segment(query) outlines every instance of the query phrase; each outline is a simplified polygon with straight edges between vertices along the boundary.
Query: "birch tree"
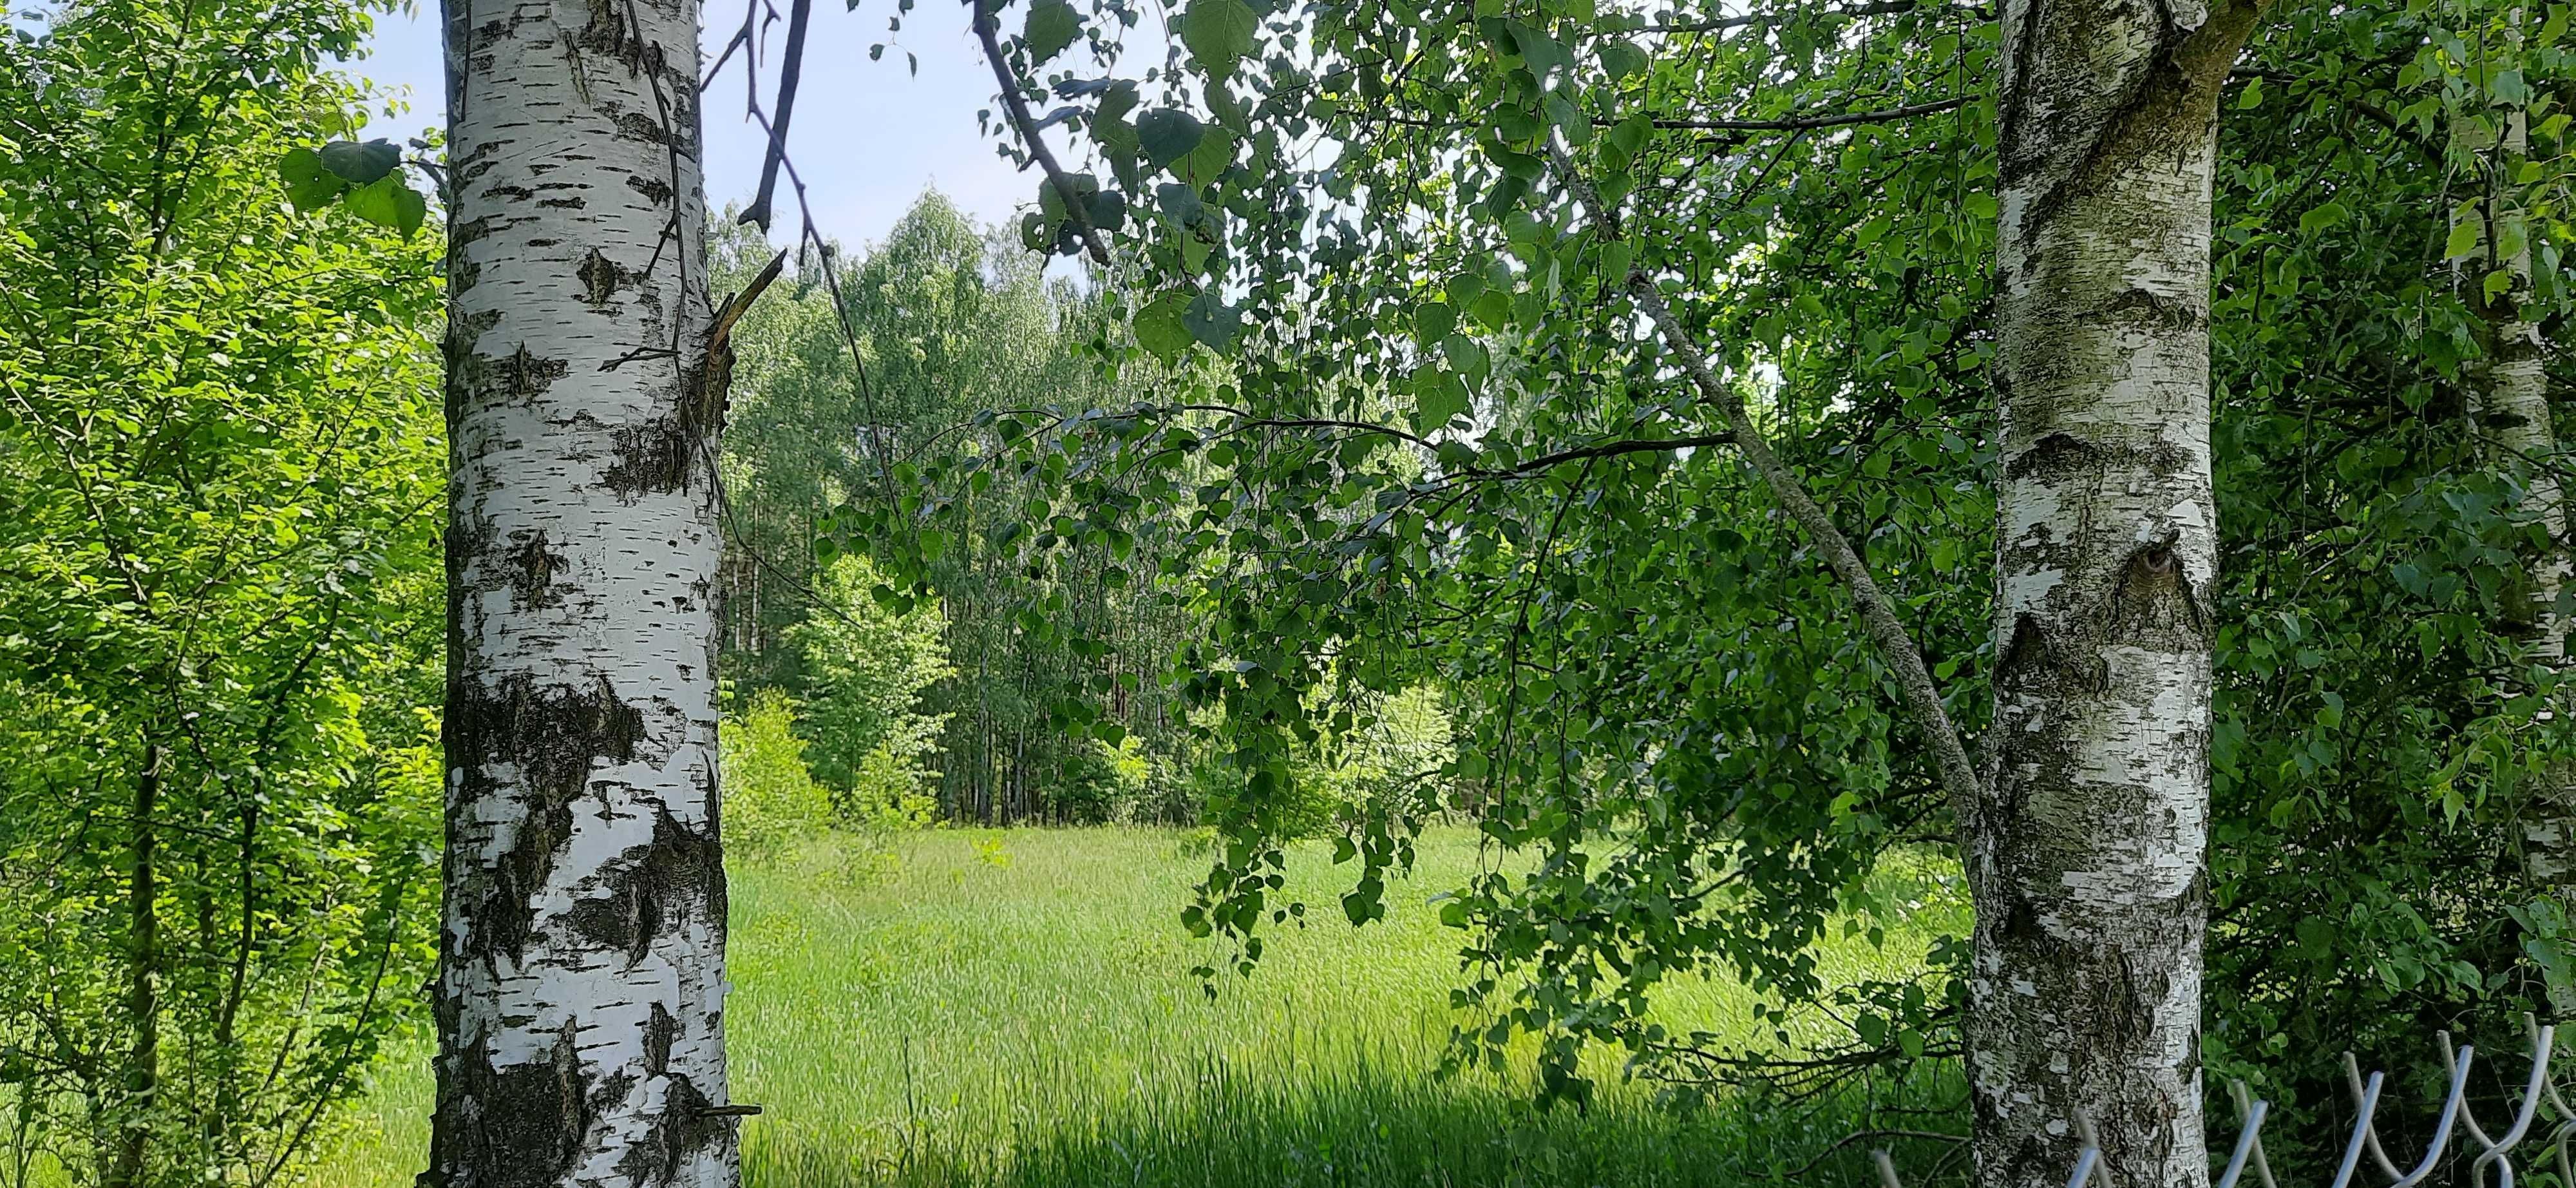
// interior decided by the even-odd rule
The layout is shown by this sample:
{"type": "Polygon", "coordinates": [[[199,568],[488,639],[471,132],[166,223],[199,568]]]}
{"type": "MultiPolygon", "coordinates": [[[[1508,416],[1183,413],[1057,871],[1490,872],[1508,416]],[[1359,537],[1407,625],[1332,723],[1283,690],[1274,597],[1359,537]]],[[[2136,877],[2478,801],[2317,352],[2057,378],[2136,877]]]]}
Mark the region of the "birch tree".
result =
{"type": "MultiPolygon", "coordinates": [[[[2565,495],[2555,469],[2557,449],[2544,365],[2546,342],[2540,322],[2524,171],[2530,156],[2528,97],[2522,78],[2522,12],[2517,8],[2506,11],[2496,30],[2472,30],[2482,41],[2492,32],[2500,42],[2496,63],[2474,62],[2472,97],[2498,104],[2454,115],[2451,147],[2483,184],[2483,192],[2456,217],[2448,253],[2461,261],[2460,280],[2482,328],[2482,356],[2469,367],[2474,420],[2482,443],[2499,466],[2525,484],[2524,506],[2536,514],[2550,541],[2534,562],[2513,625],[2530,639],[2534,659],[2555,669],[2565,663],[2565,625],[2556,609],[2571,570],[2565,495]],[[2515,80],[2508,91],[2497,84],[2507,72],[2515,80]]],[[[2576,888],[2576,770],[2558,764],[2542,776],[2523,821],[2525,866],[2540,888],[2563,897],[2576,888]]],[[[2557,988],[2561,1010],[2575,1005],[2576,990],[2557,988]]]]}
{"type": "Polygon", "coordinates": [[[439,1089],[427,1186],[578,1184],[731,1185],[737,1178],[734,1108],[728,1107],[722,1026],[726,910],[717,813],[716,583],[721,553],[713,459],[727,365],[709,341],[696,79],[699,6],[692,0],[543,0],[515,5],[455,0],[445,7],[451,121],[448,380],[451,462],[446,904],[436,1001],[439,1089]]]}
{"type": "Polygon", "coordinates": [[[2062,1183],[2078,1156],[2083,1121],[2098,1129],[2108,1164],[2127,1182],[2187,1185],[2207,1182],[2199,1077],[2216,516],[2211,482],[2208,308],[2217,94],[2260,6],[2254,0],[2151,6],[2089,0],[2012,0],[2002,14],[1998,356],[2001,464],[1997,550],[1995,712],[1988,777],[1966,832],[1966,862],[1978,907],[1966,1026],[1981,1183],[1999,1188],[2062,1183]]]}

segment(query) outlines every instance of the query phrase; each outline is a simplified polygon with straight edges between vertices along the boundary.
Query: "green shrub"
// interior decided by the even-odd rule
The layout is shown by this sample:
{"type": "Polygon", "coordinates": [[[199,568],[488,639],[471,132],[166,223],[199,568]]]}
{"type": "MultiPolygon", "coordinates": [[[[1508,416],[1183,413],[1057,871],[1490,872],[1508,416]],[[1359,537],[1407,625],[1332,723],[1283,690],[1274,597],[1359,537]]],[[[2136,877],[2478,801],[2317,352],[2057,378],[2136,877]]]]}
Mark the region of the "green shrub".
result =
{"type": "Polygon", "coordinates": [[[754,695],[746,712],[721,719],[720,740],[724,774],[723,809],[726,843],[752,853],[771,851],[784,844],[819,832],[831,824],[834,814],[830,796],[809,771],[804,757],[808,743],[794,732],[797,711],[794,702],[778,689],[764,689],[754,695]]]}

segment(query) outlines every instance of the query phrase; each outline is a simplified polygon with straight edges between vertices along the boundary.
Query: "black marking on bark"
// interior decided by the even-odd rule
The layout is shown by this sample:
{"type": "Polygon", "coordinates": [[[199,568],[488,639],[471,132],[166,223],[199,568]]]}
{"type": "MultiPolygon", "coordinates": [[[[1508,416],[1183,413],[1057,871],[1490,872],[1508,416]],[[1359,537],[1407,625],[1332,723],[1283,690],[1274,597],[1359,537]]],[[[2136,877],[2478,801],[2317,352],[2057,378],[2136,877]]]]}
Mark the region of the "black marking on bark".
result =
{"type": "MultiPolygon", "coordinates": [[[[451,319],[442,347],[446,365],[445,406],[452,464],[462,463],[462,412],[474,394],[484,388],[488,381],[490,363],[473,348],[484,334],[501,320],[500,310],[488,310],[451,319]]],[[[451,250],[451,275],[463,253],[451,250]]]]}
{"type": "Polygon", "coordinates": [[[466,913],[472,924],[471,955],[487,959],[498,953],[521,954],[535,927],[535,899],[545,888],[558,854],[569,843],[573,829],[572,803],[586,793],[596,762],[633,762],[645,737],[642,713],[619,699],[603,677],[591,686],[539,685],[527,674],[513,675],[495,691],[465,681],[449,707],[450,765],[462,768],[463,802],[477,804],[499,793],[494,767],[514,767],[519,776],[513,799],[519,812],[512,844],[483,878],[482,905],[466,913]]]}
{"type": "Polygon", "coordinates": [[[702,834],[685,827],[665,809],[658,810],[651,842],[628,848],[576,891],[576,902],[564,918],[569,930],[589,944],[625,953],[630,968],[641,961],[657,938],[696,917],[721,934],[722,876],[720,844],[712,831],[702,834]]]}
{"type": "Polygon", "coordinates": [[[538,205],[542,207],[565,209],[582,209],[585,205],[584,200],[577,195],[566,196],[539,200],[538,205]]]}
{"type": "Polygon", "coordinates": [[[559,605],[562,599],[550,590],[552,577],[570,565],[562,556],[549,550],[549,537],[542,527],[531,532],[513,533],[520,543],[510,553],[509,581],[516,606],[523,608],[541,608],[559,605]]]}
{"type": "Polygon", "coordinates": [[[674,190],[667,181],[659,178],[639,175],[630,175],[626,180],[626,184],[644,195],[657,205],[669,204],[674,190]]]}
{"type": "Polygon", "coordinates": [[[2035,478],[2044,483],[2053,483],[2097,469],[2105,452],[2093,444],[2061,430],[2044,435],[2010,461],[2006,468],[2006,478],[2014,480],[2035,478]]]}
{"type": "Polygon", "coordinates": [[[531,402],[546,391],[554,381],[568,373],[568,363],[562,360],[544,359],[533,356],[523,341],[500,367],[505,393],[516,399],[531,402]]]}
{"type": "MultiPolygon", "coordinates": [[[[450,228],[447,258],[449,277],[448,294],[451,300],[474,287],[479,279],[479,265],[473,262],[467,246],[487,236],[492,230],[490,218],[483,217],[452,224],[450,228]]],[[[499,311],[495,310],[472,316],[498,319],[499,311]]],[[[465,179],[460,178],[453,184],[462,185],[465,179]]]]}
{"type": "Polygon", "coordinates": [[[561,1183],[578,1166],[595,1115],[589,1081],[580,1065],[576,1021],[567,1018],[548,1057],[499,1068],[491,1064],[488,1037],[480,1038],[471,1053],[452,1067],[460,1082],[453,1097],[442,1094],[439,1111],[448,1115],[433,1131],[456,1144],[435,1154],[424,1183],[470,1185],[476,1188],[546,1188],[561,1183]]]}
{"type": "Polygon", "coordinates": [[[632,1185],[668,1185],[675,1181],[680,1171],[702,1153],[721,1149],[732,1141],[737,1122],[732,1116],[709,1112],[717,1108],[701,1089],[686,1075],[671,1075],[662,1108],[644,1138],[628,1149],[615,1167],[632,1185]]]}
{"type": "Polygon", "coordinates": [[[583,285],[585,302],[595,307],[604,306],[613,298],[618,289],[631,279],[631,274],[610,260],[595,247],[586,256],[575,274],[583,285]]]}
{"type": "Polygon", "coordinates": [[[618,117],[616,123],[619,138],[669,147],[675,147],[675,135],[654,117],[640,112],[631,112],[618,117]]]}
{"type": "Polygon", "coordinates": [[[487,197],[520,201],[525,201],[534,198],[534,192],[522,186],[510,185],[497,185],[485,191],[487,197]]]}
{"type": "Polygon", "coordinates": [[[2124,562],[2109,597],[2104,632],[2104,640],[2127,642],[2155,648],[2178,650],[2205,634],[2202,614],[2188,574],[2174,550],[2179,535],[2169,530],[2163,538],[2139,546],[2124,562]]]}
{"type": "Polygon", "coordinates": [[[2105,308],[2103,313],[2115,317],[2134,313],[2142,315],[2131,320],[2175,332],[2197,330],[2207,321],[2205,311],[2194,307],[2187,300],[2166,298],[2141,287],[2132,286],[2119,293],[2105,308]]]}
{"type": "Polygon", "coordinates": [[[669,1054],[679,1029],[676,1020],[658,1000],[651,1003],[645,1035],[646,1068],[651,1076],[667,1075],[669,1054]]]}
{"type": "Polygon", "coordinates": [[[718,411],[708,408],[710,391],[705,367],[691,366],[682,368],[679,405],[671,415],[616,430],[613,435],[614,461],[603,476],[605,483],[623,499],[631,501],[648,492],[667,493],[688,490],[710,451],[706,439],[718,411]]]}

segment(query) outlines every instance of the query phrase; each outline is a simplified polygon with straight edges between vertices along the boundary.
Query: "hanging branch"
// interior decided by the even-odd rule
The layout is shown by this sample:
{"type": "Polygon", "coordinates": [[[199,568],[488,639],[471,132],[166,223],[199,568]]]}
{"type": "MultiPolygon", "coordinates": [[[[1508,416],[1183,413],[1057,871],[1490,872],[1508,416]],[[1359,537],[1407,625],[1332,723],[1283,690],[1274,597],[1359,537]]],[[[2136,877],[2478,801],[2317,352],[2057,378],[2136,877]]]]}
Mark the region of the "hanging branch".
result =
{"type": "MultiPolygon", "coordinates": [[[[1732,431],[1732,442],[1763,479],[1775,497],[1823,555],[1828,566],[1850,588],[1866,630],[1893,671],[1912,717],[1933,748],[1942,783],[1960,809],[1974,804],[1983,786],[1919,651],[1893,604],[1838,526],[1771,449],[1739,397],[1716,377],[1698,343],[1677,319],[1646,272],[1632,267],[1624,281],[1634,301],[1649,317],[1704,399],[1720,411],[1732,431]]],[[[1619,221],[1561,148],[1551,141],[1548,153],[1568,189],[1610,240],[1621,236],[1619,221]]]]}
{"type": "Polygon", "coordinates": [[[1061,199],[1068,216],[1081,235],[1093,260],[1106,267],[1111,261],[1109,250],[1090,220],[1082,198],[1042,138],[1041,130],[1026,104],[1018,80],[1011,74],[997,36],[997,20],[979,5],[972,26],[981,43],[1001,93],[1007,115],[1061,199]]]}
{"type": "Polygon", "coordinates": [[[757,224],[765,233],[770,227],[775,186],[785,155],[786,142],[801,78],[801,64],[811,9],[811,0],[793,0],[776,101],[776,115],[770,126],[760,184],[754,202],[739,216],[738,223],[757,224]]]}

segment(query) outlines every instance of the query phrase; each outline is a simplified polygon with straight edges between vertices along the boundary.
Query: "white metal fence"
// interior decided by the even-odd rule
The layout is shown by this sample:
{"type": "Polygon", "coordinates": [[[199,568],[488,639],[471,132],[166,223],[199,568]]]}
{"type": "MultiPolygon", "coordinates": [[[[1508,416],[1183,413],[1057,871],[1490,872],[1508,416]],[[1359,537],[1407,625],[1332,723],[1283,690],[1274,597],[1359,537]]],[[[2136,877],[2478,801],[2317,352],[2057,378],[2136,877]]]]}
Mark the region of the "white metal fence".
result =
{"type": "MultiPolygon", "coordinates": [[[[2576,1115],[2548,1075],[2555,1031],[2526,1015],[2530,1065],[2519,1105],[2508,1125],[2493,1133],[2481,1125],[2465,1099],[2474,1049],[2454,1044],[2447,1030],[2436,1035],[2449,1086],[2425,1152],[2411,1168],[2399,1167],[2379,1137],[2376,1120],[2386,1076],[2374,1071],[2365,1080],[2350,1052],[2343,1058],[2357,1116],[2330,1188],[2412,1188],[2425,1183],[2440,1169],[2456,1138],[2474,1145],[2469,1182],[2477,1187],[2513,1188],[2518,1168],[2550,1166],[2562,1185],[2576,1185],[2570,1170],[2569,1146],[2576,1137],[2576,1115]],[[2540,1107],[2549,1106],[2550,1122],[2540,1122],[2540,1107]]],[[[2240,1080],[2229,1086],[2242,1127],[2214,1188],[2240,1188],[2249,1170],[2261,1188],[2279,1188],[2259,1135],[2269,1112],[2269,1102],[2252,1098],[2240,1080]]],[[[2108,1165],[2088,1118],[2075,1119],[2084,1145],[2067,1182],[2069,1188],[2156,1188],[2133,1179],[2117,1180],[2117,1169],[2108,1165]]],[[[1883,1150],[1872,1153],[1885,1188],[1904,1188],[1890,1155],[1883,1150]]]]}

